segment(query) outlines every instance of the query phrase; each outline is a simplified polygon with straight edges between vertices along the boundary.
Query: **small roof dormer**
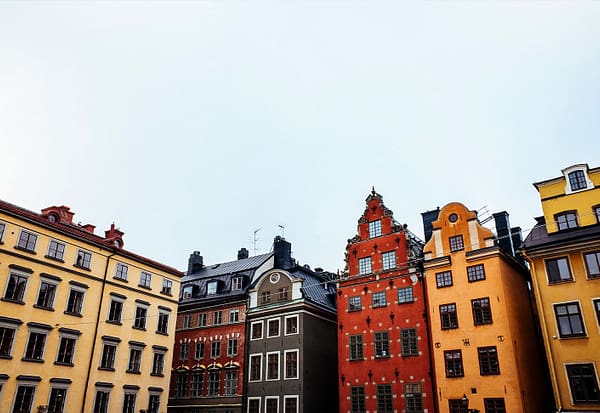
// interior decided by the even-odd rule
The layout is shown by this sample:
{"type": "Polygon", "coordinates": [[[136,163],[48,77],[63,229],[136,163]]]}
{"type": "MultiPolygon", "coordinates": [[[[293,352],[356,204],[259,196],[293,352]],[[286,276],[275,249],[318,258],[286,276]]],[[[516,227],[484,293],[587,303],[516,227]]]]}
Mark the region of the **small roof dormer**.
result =
{"type": "Polygon", "coordinates": [[[46,217],[49,221],[53,223],[72,224],[73,218],[75,214],[72,212],[70,212],[70,207],[63,205],[61,206],[52,206],[42,209],[41,212],[42,216],[46,217]]]}
{"type": "Polygon", "coordinates": [[[120,248],[124,247],[123,237],[124,233],[120,229],[116,228],[114,223],[112,223],[110,229],[105,231],[105,241],[115,247],[120,248]]]}

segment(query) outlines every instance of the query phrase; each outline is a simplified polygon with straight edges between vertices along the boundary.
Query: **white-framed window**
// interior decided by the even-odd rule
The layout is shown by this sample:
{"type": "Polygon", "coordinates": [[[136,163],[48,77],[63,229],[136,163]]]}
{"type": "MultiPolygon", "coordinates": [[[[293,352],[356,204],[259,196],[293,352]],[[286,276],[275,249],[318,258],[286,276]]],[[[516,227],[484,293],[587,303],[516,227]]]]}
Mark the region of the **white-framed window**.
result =
{"type": "Polygon", "coordinates": [[[372,295],[372,308],[384,307],[387,305],[386,296],[386,291],[382,291],[378,292],[373,292],[372,295]]]}
{"type": "Polygon", "coordinates": [[[299,396],[297,395],[285,395],[283,396],[284,400],[284,407],[283,413],[298,413],[299,396]]]}
{"type": "Polygon", "coordinates": [[[262,363],[263,353],[257,353],[255,354],[250,354],[249,359],[249,365],[250,363],[249,371],[249,375],[248,380],[251,382],[262,381],[262,363]]]}
{"type": "Polygon", "coordinates": [[[77,315],[81,315],[83,307],[85,295],[86,288],[81,286],[72,284],[69,293],[65,313],[70,314],[77,315]]]}
{"type": "Polygon", "coordinates": [[[122,413],[136,413],[136,403],[138,388],[138,386],[124,385],[123,388],[124,395],[123,396],[123,408],[122,413]]]}
{"type": "Polygon", "coordinates": [[[33,407],[33,403],[35,399],[35,395],[39,381],[35,380],[18,380],[15,395],[13,402],[13,406],[12,413],[31,412],[33,407]]]}
{"type": "Polygon", "coordinates": [[[123,280],[127,280],[128,269],[128,265],[118,262],[116,265],[115,276],[113,276],[117,279],[123,280]]]}
{"type": "Polygon", "coordinates": [[[130,373],[140,373],[141,369],[142,357],[145,344],[141,343],[134,342],[130,342],[129,357],[127,372],[130,373]]]}
{"type": "Polygon", "coordinates": [[[32,232],[22,229],[20,232],[19,239],[17,243],[17,248],[31,252],[35,252],[35,249],[37,241],[38,235],[32,232]]]}
{"type": "Polygon", "coordinates": [[[149,390],[149,394],[148,407],[146,413],[159,413],[160,403],[160,391],[162,390],[156,391],[158,390],[149,390]]]}
{"type": "Polygon", "coordinates": [[[102,337],[103,345],[102,352],[99,369],[104,370],[109,370],[114,371],[116,358],[117,349],[120,339],[116,337],[102,337]]]}
{"type": "Polygon", "coordinates": [[[382,264],[383,270],[387,270],[394,269],[396,266],[396,255],[395,251],[388,251],[390,252],[386,252],[382,253],[382,264]]]}
{"type": "Polygon", "coordinates": [[[56,364],[65,365],[73,365],[74,361],[75,350],[77,341],[82,332],[66,328],[59,328],[59,345],[56,358],[56,364]]]}
{"type": "Polygon", "coordinates": [[[207,314],[205,313],[200,313],[198,317],[198,325],[201,327],[205,327],[207,324],[207,314]]]}
{"type": "Polygon", "coordinates": [[[563,169],[563,173],[566,181],[565,192],[567,194],[586,190],[590,188],[594,188],[594,184],[590,179],[587,173],[587,165],[583,164],[579,164],[563,169]]]}
{"type": "Polygon", "coordinates": [[[255,340],[262,339],[263,337],[263,324],[262,320],[260,321],[256,321],[251,323],[251,333],[250,340],[255,340]]]}
{"type": "Polygon", "coordinates": [[[88,251],[81,249],[79,249],[77,253],[76,260],[74,265],[81,268],[90,269],[91,265],[92,253],[88,251]]]}
{"type": "Polygon", "coordinates": [[[153,346],[153,360],[152,371],[151,375],[158,376],[162,376],[164,371],[165,359],[165,355],[167,351],[167,347],[157,346],[153,346]]]}
{"type": "Polygon", "coordinates": [[[231,370],[225,371],[224,387],[224,395],[229,396],[236,395],[237,391],[238,383],[238,371],[235,369],[231,370]]]}
{"type": "Polygon", "coordinates": [[[276,319],[271,319],[267,320],[267,338],[274,337],[276,337],[280,335],[280,319],[278,318],[274,318],[276,319]]]}
{"type": "Polygon", "coordinates": [[[287,335],[298,334],[299,332],[298,323],[299,325],[299,318],[298,314],[294,314],[296,315],[285,316],[284,318],[285,322],[285,333],[283,334],[287,335]]]}
{"type": "Polygon", "coordinates": [[[96,391],[94,403],[94,407],[93,412],[96,413],[108,413],[108,409],[111,389],[111,387],[107,386],[102,386],[96,385],[96,391]]]}
{"type": "Polygon", "coordinates": [[[4,295],[4,300],[16,302],[20,303],[24,303],[24,300],[30,276],[29,272],[19,270],[14,268],[10,268],[9,273],[8,279],[5,290],[4,295]]]}
{"type": "Polygon", "coordinates": [[[371,265],[371,257],[363,257],[365,258],[361,258],[358,260],[359,266],[359,274],[362,275],[368,274],[372,272],[371,265]]]}
{"type": "Polygon", "coordinates": [[[211,358],[219,358],[221,354],[221,342],[217,340],[218,341],[212,341],[211,344],[211,358]]]}
{"type": "Polygon", "coordinates": [[[0,243],[2,243],[6,227],[6,224],[2,222],[0,222],[0,243]]]}
{"type": "Polygon", "coordinates": [[[236,356],[238,353],[238,339],[236,338],[230,338],[228,339],[227,350],[227,354],[229,357],[236,356]]]}
{"type": "Polygon", "coordinates": [[[582,310],[578,301],[572,301],[574,302],[554,303],[553,305],[558,331],[560,338],[584,337],[588,336],[587,335],[582,310]]]}
{"type": "Polygon", "coordinates": [[[239,309],[234,309],[230,311],[229,316],[229,322],[231,323],[238,322],[239,320],[239,309]]]}
{"type": "Polygon", "coordinates": [[[0,358],[6,359],[8,358],[12,358],[12,354],[14,342],[15,337],[20,325],[22,324],[22,321],[15,319],[7,317],[0,316],[0,358]]]}
{"type": "Polygon", "coordinates": [[[47,336],[52,327],[48,325],[44,325],[37,323],[28,323],[29,330],[29,334],[23,358],[24,360],[33,361],[43,361],[46,346],[47,336]]]}
{"type": "Polygon", "coordinates": [[[299,363],[299,349],[294,349],[292,350],[284,350],[284,379],[298,379],[299,363]]]}
{"type": "Polygon", "coordinates": [[[211,281],[207,283],[207,295],[213,295],[217,293],[217,291],[218,281],[211,281]]]}
{"type": "Polygon", "coordinates": [[[248,397],[248,402],[247,413],[261,413],[261,398],[259,397],[248,397]]]}
{"type": "Polygon", "coordinates": [[[40,285],[36,301],[35,307],[52,310],[54,306],[57,288],[59,281],[53,277],[54,278],[50,278],[45,276],[40,276],[40,285]]]}
{"type": "Polygon", "coordinates": [[[56,260],[63,261],[64,259],[64,254],[66,246],[64,243],[57,240],[51,239],[49,245],[47,254],[47,258],[51,258],[56,260]]]}
{"type": "Polygon", "coordinates": [[[265,413],[278,413],[279,411],[279,397],[277,396],[266,396],[265,399],[265,413]]]}
{"type": "Polygon", "coordinates": [[[373,221],[369,222],[369,237],[371,238],[378,237],[382,235],[381,222],[381,220],[375,220],[377,221],[373,221]]]}
{"type": "Polygon", "coordinates": [[[169,312],[165,310],[161,309],[159,309],[158,316],[157,331],[155,332],[162,334],[168,334],[169,316],[169,312]]]}
{"type": "Polygon", "coordinates": [[[600,402],[600,388],[598,384],[598,377],[594,362],[589,362],[585,363],[574,363],[564,364],[569,385],[572,399],[575,403],[592,404],[600,402]]]}
{"type": "Polygon", "coordinates": [[[183,315],[182,320],[182,328],[185,329],[191,328],[192,320],[192,316],[190,315],[183,315]]]}
{"type": "Polygon", "coordinates": [[[121,321],[125,299],[125,296],[118,296],[111,292],[111,300],[108,313],[107,322],[117,324],[121,324],[121,321]]]}
{"type": "Polygon", "coordinates": [[[280,354],[279,350],[274,352],[266,352],[266,381],[279,380],[280,376],[280,354]]]}
{"type": "Polygon", "coordinates": [[[70,382],[63,379],[50,379],[51,384],[47,411],[55,413],[64,413],[66,404],[67,394],[69,387],[70,382]]]}
{"type": "Polygon", "coordinates": [[[243,277],[233,277],[231,281],[231,287],[232,291],[234,291],[241,290],[243,285],[243,277]]]}
{"type": "Polygon", "coordinates": [[[150,303],[140,300],[136,300],[136,308],[134,320],[133,327],[137,329],[145,329],[146,327],[148,310],[150,303]]]}
{"type": "Polygon", "coordinates": [[[204,358],[205,347],[205,343],[203,342],[199,342],[195,343],[195,350],[194,359],[196,360],[200,360],[204,358]]]}
{"type": "Polygon", "coordinates": [[[221,325],[222,323],[222,310],[218,310],[213,313],[213,325],[221,325]]]}
{"type": "Polygon", "coordinates": [[[166,278],[163,278],[161,293],[167,295],[172,295],[172,288],[173,282],[170,280],[166,278]]]}
{"type": "Polygon", "coordinates": [[[140,275],[140,279],[139,286],[145,288],[149,289],[151,288],[151,284],[152,274],[148,272],[142,271],[140,275]]]}

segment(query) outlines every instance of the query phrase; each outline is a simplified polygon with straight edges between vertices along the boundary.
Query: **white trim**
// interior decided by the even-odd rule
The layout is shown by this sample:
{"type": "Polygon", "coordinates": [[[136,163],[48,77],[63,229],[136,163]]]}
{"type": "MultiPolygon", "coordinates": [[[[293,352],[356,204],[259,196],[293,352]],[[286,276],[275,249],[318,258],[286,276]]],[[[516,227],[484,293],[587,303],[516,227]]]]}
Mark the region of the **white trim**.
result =
{"type": "Polygon", "coordinates": [[[66,245],[65,243],[53,238],[51,238],[48,243],[47,253],[46,254],[47,256],[52,258],[52,259],[64,261],[64,257],[66,250],[66,245]],[[54,242],[58,244],[63,246],[63,253],[62,257],[52,256],[50,254],[50,247],[52,244],[52,242],[54,242]]]}
{"type": "Polygon", "coordinates": [[[249,359],[248,382],[258,382],[262,381],[262,362],[263,358],[264,358],[262,353],[253,353],[249,355],[249,359]],[[251,373],[252,365],[251,361],[253,356],[257,356],[260,358],[259,369],[259,378],[260,379],[256,380],[251,379],[251,373]]]}
{"type": "Polygon", "coordinates": [[[281,352],[279,351],[272,351],[270,352],[266,352],[265,357],[265,381],[276,381],[280,380],[281,376],[281,352]],[[269,378],[269,356],[276,354],[277,356],[277,374],[276,378],[269,378]]]}
{"type": "Polygon", "coordinates": [[[28,229],[21,228],[19,235],[16,240],[16,244],[17,248],[25,249],[26,251],[30,251],[35,252],[35,251],[37,247],[37,242],[39,239],[39,233],[32,231],[28,229]],[[24,247],[19,246],[20,239],[23,232],[25,232],[31,235],[35,235],[35,242],[32,250],[24,247]]]}
{"type": "Polygon", "coordinates": [[[278,318],[271,318],[267,320],[266,325],[267,325],[266,332],[266,338],[280,337],[281,333],[281,321],[280,317],[276,317],[278,318]],[[270,325],[271,322],[275,322],[276,321],[277,323],[277,334],[273,335],[269,335],[270,325]]]}
{"type": "Polygon", "coordinates": [[[16,323],[14,324],[9,322],[3,321],[1,322],[0,323],[0,327],[14,330],[14,334],[12,339],[11,344],[8,355],[10,357],[12,357],[13,353],[14,345],[17,338],[17,334],[20,326],[20,324],[16,323]]]}
{"type": "Polygon", "coordinates": [[[287,336],[299,334],[299,314],[294,314],[292,315],[284,316],[284,327],[283,325],[284,331],[284,336],[287,336]],[[287,330],[287,320],[293,318],[297,319],[296,320],[296,330],[292,332],[288,333],[287,330]]]}
{"type": "Polygon", "coordinates": [[[300,363],[299,354],[299,349],[292,349],[290,350],[284,350],[283,365],[284,363],[283,370],[283,376],[284,380],[288,380],[297,379],[299,378],[300,363]],[[296,376],[294,377],[286,377],[287,369],[287,353],[296,353],[296,376]]]}
{"type": "Polygon", "coordinates": [[[18,276],[25,277],[26,279],[26,283],[25,288],[23,292],[23,296],[21,300],[13,300],[12,298],[8,299],[11,301],[24,302],[26,301],[26,296],[28,291],[30,276],[31,278],[31,273],[26,272],[18,269],[13,268],[9,268],[8,275],[6,279],[5,289],[2,297],[7,300],[6,296],[8,288],[9,282],[10,277],[14,274],[18,276]]]}
{"type": "Polygon", "coordinates": [[[268,403],[267,403],[269,399],[272,400],[277,400],[277,407],[276,411],[279,412],[279,396],[265,396],[265,407],[264,412],[267,413],[267,407],[268,403]]]}
{"type": "Polygon", "coordinates": [[[248,397],[248,401],[247,412],[249,413],[250,411],[250,401],[253,400],[258,400],[258,410],[260,413],[261,409],[261,397],[248,397]]]}
{"type": "MultiPolygon", "coordinates": [[[[567,365],[572,365],[591,364],[593,368],[595,376],[597,386],[600,386],[598,374],[595,361],[591,360],[585,360],[581,361],[567,362],[563,363],[563,368],[568,389],[569,389],[569,393],[571,404],[574,405],[576,404],[573,397],[570,384],[569,377],[567,370],[567,365]]],[[[577,402],[578,404],[583,403],[581,402],[577,402]]]]}
{"type": "Polygon", "coordinates": [[[18,390],[20,386],[24,386],[33,387],[34,389],[32,396],[31,409],[33,410],[35,407],[36,396],[38,385],[41,382],[36,381],[26,380],[17,380],[17,382],[16,386],[14,390],[14,394],[11,408],[10,412],[14,411],[14,408],[18,392],[18,390]]]}
{"type": "Polygon", "coordinates": [[[296,399],[296,411],[293,413],[298,413],[299,411],[299,395],[283,395],[283,401],[284,399],[283,406],[283,410],[282,408],[283,413],[285,413],[285,409],[286,403],[285,404],[286,399],[296,399]]]}
{"type": "Polygon", "coordinates": [[[264,325],[262,320],[258,320],[260,321],[255,321],[251,322],[250,327],[250,341],[254,341],[263,339],[264,335],[264,325]],[[253,337],[253,333],[254,325],[256,325],[257,324],[261,324],[261,333],[260,337],[254,338],[253,337]]]}
{"type": "Polygon", "coordinates": [[[3,229],[1,233],[0,234],[0,243],[2,243],[6,232],[7,227],[7,223],[3,221],[0,221],[0,226],[3,226],[3,229]]]}
{"type": "Polygon", "coordinates": [[[586,326],[585,319],[583,312],[583,308],[579,299],[574,299],[576,300],[572,300],[556,302],[551,303],[552,307],[556,330],[556,338],[561,339],[571,339],[584,338],[589,337],[586,326]],[[560,331],[560,327],[556,311],[556,305],[567,305],[573,303],[577,303],[579,311],[580,318],[583,326],[584,334],[575,336],[567,337],[561,337],[560,331]]]}
{"type": "Polygon", "coordinates": [[[93,254],[91,251],[80,248],[78,248],[75,258],[74,266],[87,269],[92,269],[92,264],[93,254]],[[82,259],[82,263],[78,264],[79,253],[89,254],[90,255],[89,266],[85,266],[83,262],[83,257],[82,259]]]}
{"type": "Polygon", "coordinates": [[[591,298],[593,311],[597,322],[595,326],[599,329],[598,330],[600,334],[600,311],[597,311],[596,308],[596,302],[598,302],[599,307],[600,305],[600,297],[593,297],[591,298]]]}
{"type": "Polygon", "coordinates": [[[565,180],[565,194],[570,194],[584,191],[592,189],[596,186],[594,184],[591,180],[588,175],[588,164],[577,164],[566,168],[562,170],[563,175],[565,180]],[[575,172],[576,171],[582,171],[586,182],[586,187],[581,189],[572,190],[568,174],[575,172]]]}

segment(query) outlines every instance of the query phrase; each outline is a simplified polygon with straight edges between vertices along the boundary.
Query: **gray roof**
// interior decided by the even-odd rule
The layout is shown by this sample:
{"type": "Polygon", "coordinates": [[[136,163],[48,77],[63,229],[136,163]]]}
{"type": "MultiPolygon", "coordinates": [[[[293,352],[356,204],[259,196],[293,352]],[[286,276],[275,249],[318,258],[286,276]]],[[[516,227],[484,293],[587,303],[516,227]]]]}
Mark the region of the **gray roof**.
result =
{"type": "Polygon", "coordinates": [[[217,276],[254,270],[266,262],[274,253],[268,253],[247,258],[229,262],[211,265],[203,267],[200,271],[184,276],[181,281],[183,283],[203,278],[211,278],[217,276]]]}
{"type": "Polygon", "coordinates": [[[329,275],[333,276],[333,274],[327,273],[315,273],[303,267],[297,267],[288,271],[294,278],[300,278],[304,280],[302,290],[304,297],[308,300],[334,311],[336,310],[336,304],[335,293],[336,289],[335,282],[333,279],[326,277],[329,275]]]}
{"type": "Polygon", "coordinates": [[[536,224],[527,236],[521,247],[527,251],[556,246],[591,240],[596,240],[600,239],[600,224],[597,224],[560,231],[548,234],[544,217],[538,217],[536,224]]]}

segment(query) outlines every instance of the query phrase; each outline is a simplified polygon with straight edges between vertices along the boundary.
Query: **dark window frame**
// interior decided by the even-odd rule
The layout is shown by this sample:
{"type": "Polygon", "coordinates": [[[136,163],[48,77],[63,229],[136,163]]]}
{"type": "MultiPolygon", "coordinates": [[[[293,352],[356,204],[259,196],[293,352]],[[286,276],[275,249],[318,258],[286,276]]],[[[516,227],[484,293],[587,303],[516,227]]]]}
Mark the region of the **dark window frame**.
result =
{"type": "Polygon", "coordinates": [[[459,328],[458,321],[456,303],[447,303],[439,306],[440,317],[441,327],[442,330],[455,329],[459,328]]]}
{"type": "Polygon", "coordinates": [[[452,271],[449,270],[445,271],[439,272],[435,274],[436,278],[436,287],[438,288],[442,288],[449,287],[453,285],[452,271]]]}
{"type": "Polygon", "coordinates": [[[584,170],[574,170],[567,175],[571,191],[577,191],[582,190],[587,188],[587,182],[584,170]]]}
{"type": "Polygon", "coordinates": [[[464,250],[464,241],[462,233],[454,236],[450,236],[449,239],[450,252],[454,252],[462,250],[464,250]]]}
{"type": "Polygon", "coordinates": [[[470,282],[474,282],[481,281],[486,279],[485,269],[484,264],[479,264],[475,265],[466,267],[467,271],[468,281],[470,282]]]}
{"type": "Polygon", "coordinates": [[[559,231],[576,228],[579,226],[578,220],[578,216],[577,211],[573,210],[568,211],[564,211],[556,214],[554,216],[555,223],[559,231]]]}
{"type": "Polygon", "coordinates": [[[482,298],[472,299],[471,301],[471,305],[474,325],[478,326],[481,325],[492,324],[493,320],[490,301],[489,297],[480,297],[482,298]]]}
{"type": "Polygon", "coordinates": [[[419,356],[418,341],[418,337],[416,328],[407,328],[400,330],[401,345],[402,351],[402,356],[419,356]]]}
{"type": "Polygon", "coordinates": [[[560,338],[565,338],[586,337],[587,335],[585,327],[583,315],[580,304],[576,301],[553,304],[553,309],[555,317],[560,338]]]}
{"type": "Polygon", "coordinates": [[[385,331],[374,332],[374,350],[375,358],[387,358],[391,357],[390,353],[389,344],[389,332],[385,331]]]}
{"type": "Polygon", "coordinates": [[[464,372],[462,355],[462,351],[459,349],[450,350],[444,351],[444,358],[446,378],[464,377],[464,372]]]}
{"type": "Polygon", "coordinates": [[[498,356],[498,352],[496,346],[490,346],[486,347],[478,347],[478,358],[480,370],[480,375],[484,376],[491,375],[500,375],[500,370],[498,356]]]}
{"type": "Polygon", "coordinates": [[[573,277],[570,265],[569,257],[563,256],[559,257],[545,260],[545,266],[548,282],[550,284],[573,281],[573,277]],[[561,265],[563,262],[567,266],[561,265]],[[567,274],[563,271],[565,270],[569,273],[567,274]]]}
{"type": "Polygon", "coordinates": [[[579,363],[575,364],[567,364],[565,365],[567,377],[572,398],[575,404],[586,403],[584,404],[600,402],[600,391],[597,374],[593,363],[579,363]]]}
{"type": "Polygon", "coordinates": [[[589,279],[593,279],[600,278],[600,251],[592,251],[594,252],[585,253],[583,254],[585,263],[587,276],[589,279]]]}
{"type": "Polygon", "coordinates": [[[364,360],[364,351],[363,334],[357,334],[355,335],[349,335],[349,360],[364,360]]]}

